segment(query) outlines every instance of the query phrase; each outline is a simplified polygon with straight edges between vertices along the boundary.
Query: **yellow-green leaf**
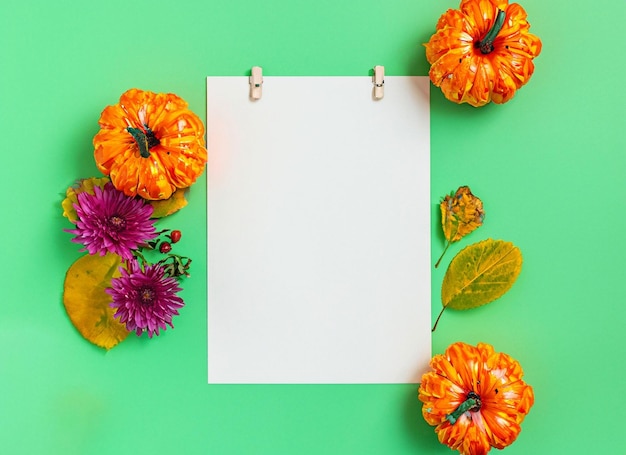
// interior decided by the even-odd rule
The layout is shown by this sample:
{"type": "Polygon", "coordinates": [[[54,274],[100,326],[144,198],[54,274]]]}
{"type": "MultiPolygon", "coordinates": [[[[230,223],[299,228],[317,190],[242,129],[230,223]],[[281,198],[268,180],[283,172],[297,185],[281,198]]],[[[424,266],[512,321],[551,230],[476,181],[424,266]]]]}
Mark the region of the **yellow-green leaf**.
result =
{"type": "Polygon", "coordinates": [[[516,280],[521,270],[522,264],[522,256],[518,247],[507,241],[488,239],[469,246],[460,251],[450,263],[443,280],[441,294],[443,309],[450,308],[457,310],[471,309],[491,302],[500,297],[510,289],[516,280]]]}
{"type": "Polygon", "coordinates": [[[70,320],[84,338],[96,345],[106,349],[110,349],[126,338],[129,333],[125,326],[112,317],[115,310],[110,307],[111,297],[104,290],[110,286],[111,279],[120,275],[119,268],[121,261],[119,256],[112,254],[108,254],[104,256],[94,255],[85,255],[74,262],[67,272],[64,287],[63,302],[70,320]]]}
{"type": "Polygon", "coordinates": [[[172,214],[181,209],[187,205],[187,201],[185,198],[185,189],[177,189],[168,199],[162,200],[154,200],[148,201],[152,206],[154,210],[151,218],[161,218],[172,214]]]}
{"type": "Polygon", "coordinates": [[[441,222],[444,235],[447,242],[443,252],[441,256],[435,265],[437,267],[450,244],[459,240],[482,225],[484,217],[483,203],[478,197],[474,196],[468,186],[460,186],[455,194],[447,195],[440,204],[441,214],[441,222]]]}

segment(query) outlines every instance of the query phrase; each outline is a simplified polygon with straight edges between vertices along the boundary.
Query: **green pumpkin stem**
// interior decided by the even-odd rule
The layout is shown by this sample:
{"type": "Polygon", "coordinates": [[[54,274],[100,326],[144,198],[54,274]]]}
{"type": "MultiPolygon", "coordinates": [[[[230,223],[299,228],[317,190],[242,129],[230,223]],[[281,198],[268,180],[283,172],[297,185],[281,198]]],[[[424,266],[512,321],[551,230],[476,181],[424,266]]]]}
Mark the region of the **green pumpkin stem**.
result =
{"type": "Polygon", "coordinates": [[[494,46],[493,44],[498,34],[501,30],[503,26],[506,17],[506,13],[502,10],[498,9],[498,12],[496,18],[492,27],[484,38],[476,44],[476,47],[479,48],[482,54],[488,54],[494,50],[494,46]]]}
{"type": "Polygon", "coordinates": [[[454,425],[461,415],[468,411],[476,411],[480,409],[481,405],[481,401],[479,396],[474,392],[470,392],[467,396],[466,400],[462,403],[450,414],[446,415],[446,419],[450,422],[451,425],[454,425]]]}
{"type": "Polygon", "coordinates": [[[148,158],[150,155],[150,148],[160,143],[158,139],[154,135],[153,131],[145,124],[145,131],[139,128],[127,127],[126,130],[132,135],[136,142],[138,146],[140,151],[140,155],[144,158],[148,158]]]}

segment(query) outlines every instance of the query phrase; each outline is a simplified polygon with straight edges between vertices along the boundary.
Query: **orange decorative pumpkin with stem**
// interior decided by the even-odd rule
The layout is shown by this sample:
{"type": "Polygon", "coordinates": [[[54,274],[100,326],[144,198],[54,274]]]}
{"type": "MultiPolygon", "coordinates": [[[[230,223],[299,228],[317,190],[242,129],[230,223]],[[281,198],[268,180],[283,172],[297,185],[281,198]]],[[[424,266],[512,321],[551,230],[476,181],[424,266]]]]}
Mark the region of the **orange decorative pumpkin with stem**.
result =
{"type": "Polygon", "coordinates": [[[446,98],[456,103],[468,103],[476,108],[492,101],[499,104],[509,101],[518,89],[527,83],[534,71],[533,59],[540,54],[542,46],[540,39],[528,31],[530,27],[525,10],[517,3],[508,4],[508,0],[462,0],[458,10],[450,9],[443,14],[437,23],[436,32],[425,45],[426,49],[426,57],[431,66],[429,73],[432,83],[441,89],[446,98]]]}
{"type": "Polygon", "coordinates": [[[485,455],[493,447],[501,450],[515,441],[521,430],[521,424],[534,402],[534,394],[532,388],[522,380],[523,371],[519,363],[508,355],[503,353],[496,353],[491,345],[483,343],[473,346],[461,342],[457,342],[448,347],[443,355],[435,355],[430,362],[432,370],[423,375],[419,389],[419,400],[423,402],[422,415],[429,424],[434,426],[440,442],[459,452],[463,455],[485,455]]]}
{"type": "Polygon", "coordinates": [[[105,108],[99,120],[100,130],[93,139],[95,149],[94,156],[98,169],[110,178],[115,187],[129,196],[139,196],[148,200],[159,200],[168,199],[177,189],[190,187],[203,172],[207,159],[207,152],[204,141],[204,126],[199,117],[189,110],[186,102],[176,95],[131,89],[120,96],[119,103],[105,108]]]}

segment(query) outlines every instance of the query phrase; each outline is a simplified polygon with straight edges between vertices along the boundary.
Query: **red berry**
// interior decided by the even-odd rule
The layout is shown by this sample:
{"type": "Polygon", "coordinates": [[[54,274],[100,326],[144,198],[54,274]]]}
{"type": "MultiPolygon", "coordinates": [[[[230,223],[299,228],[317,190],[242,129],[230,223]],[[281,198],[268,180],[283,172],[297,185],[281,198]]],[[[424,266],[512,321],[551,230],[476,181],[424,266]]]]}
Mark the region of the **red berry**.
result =
{"type": "Polygon", "coordinates": [[[162,242],[159,247],[159,251],[164,254],[167,253],[168,253],[172,250],[172,246],[171,245],[169,242],[162,242]]]}
{"type": "Polygon", "coordinates": [[[176,243],[181,239],[182,235],[181,231],[179,230],[172,230],[169,236],[170,237],[171,243],[176,243]]]}

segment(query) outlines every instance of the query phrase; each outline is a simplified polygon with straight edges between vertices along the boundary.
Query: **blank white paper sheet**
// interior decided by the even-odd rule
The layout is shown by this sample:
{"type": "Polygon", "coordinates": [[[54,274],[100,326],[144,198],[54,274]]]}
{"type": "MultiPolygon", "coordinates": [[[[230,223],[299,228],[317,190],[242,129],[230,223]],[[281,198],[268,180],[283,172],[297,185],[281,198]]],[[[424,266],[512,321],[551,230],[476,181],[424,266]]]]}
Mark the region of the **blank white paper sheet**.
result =
{"type": "Polygon", "coordinates": [[[248,77],[207,77],[208,201],[208,383],[306,383],[418,383],[431,356],[429,124],[429,83],[427,77],[386,77],[383,100],[372,99],[372,77],[264,77],[261,100],[250,101],[248,77]]]}

